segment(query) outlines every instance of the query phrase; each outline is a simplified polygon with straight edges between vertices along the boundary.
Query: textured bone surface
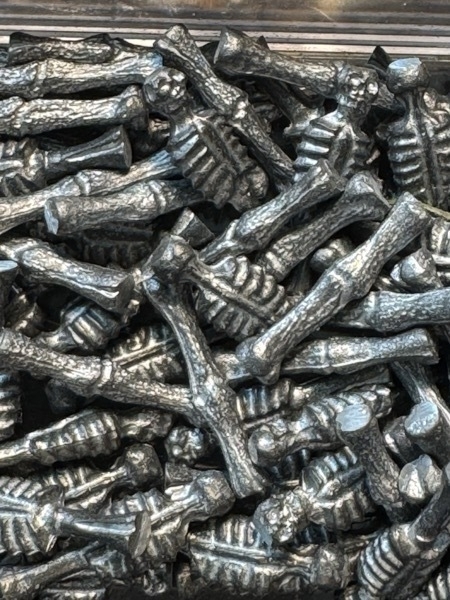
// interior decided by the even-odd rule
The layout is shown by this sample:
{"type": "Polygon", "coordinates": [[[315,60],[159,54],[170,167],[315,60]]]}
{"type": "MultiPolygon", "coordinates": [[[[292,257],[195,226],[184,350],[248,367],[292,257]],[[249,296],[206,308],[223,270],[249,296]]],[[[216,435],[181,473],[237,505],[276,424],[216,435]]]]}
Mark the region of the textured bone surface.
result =
{"type": "Polygon", "coordinates": [[[445,60],[428,67],[415,57],[393,60],[378,46],[368,60],[340,60],[306,51],[301,56],[279,52],[263,38],[225,27],[216,41],[197,43],[210,34],[201,23],[193,33],[174,21],[165,33],[150,23],[156,39],[138,45],[106,33],[64,40],[16,32],[0,50],[0,598],[6,600],[107,600],[153,598],[261,598],[373,600],[448,600],[450,596],[450,294],[450,157],[450,78],[445,60]]]}

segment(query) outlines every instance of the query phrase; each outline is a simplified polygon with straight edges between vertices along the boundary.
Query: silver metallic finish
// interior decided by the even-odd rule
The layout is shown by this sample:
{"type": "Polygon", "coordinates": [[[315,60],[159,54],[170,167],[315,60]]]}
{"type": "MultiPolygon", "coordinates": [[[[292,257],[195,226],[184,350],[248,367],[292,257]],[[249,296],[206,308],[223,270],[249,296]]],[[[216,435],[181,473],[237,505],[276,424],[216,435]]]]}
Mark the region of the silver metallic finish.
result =
{"type": "Polygon", "coordinates": [[[300,142],[297,147],[297,157],[294,163],[294,168],[296,172],[294,179],[298,178],[320,158],[326,158],[343,177],[351,177],[361,171],[373,168],[371,164],[378,153],[374,149],[374,142],[361,128],[363,123],[377,96],[379,87],[377,74],[373,71],[353,66],[347,65],[340,70],[338,75],[336,100],[338,105],[335,110],[311,121],[304,131],[300,142]]]}
{"type": "Polygon", "coordinates": [[[98,168],[128,170],[132,163],[131,149],[126,130],[122,127],[118,127],[89,142],[72,146],[56,148],[52,150],[42,150],[35,139],[25,138],[18,141],[10,140],[0,144],[0,191],[3,196],[14,196],[31,192],[46,186],[49,180],[56,179],[68,174],[75,173],[81,169],[94,169],[98,168]]]}
{"type": "Polygon", "coordinates": [[[163,63],[161,57],[157,52],[149,51],[145,54],[136,54],[127,58],[97,65],[93,68],[90,64],[77,63],[56,59],[48,59],[15,66],[0,67],[0,93],[3,97],[16,96],[26,99],[32,99],[41,97],[50,93],[55,95],[70,94],[92,89],[100,89],[107,90],[119,86],[128,86],[134,84],[142,84],[149,75],[163,63]]]}
{"type": "MultiPolygon", "coordinates": [[[[111,581],[114,576],[124,576],[131,567],[130,560],[117,550],[106,547],[94,542],[81,548],[61,553],[38,565],[28,566],[5,566],[0,568],[0,591],[4,600],[28,600],[39,593],[39,599],[45,588],[68,577],[83,574],[87,569],[92,575],[92,572],[102,579],[104,585],[111,581]]],[[[72,600],[78,600],[77,596],[72,596],[72,600]]]]}
{"type": "Polygon", "coordinates": [[[321,525],[332,531],[350,529],[355,523],[362,522],[376,510],[366,487],[364,471],[355,454],[348,447],[336,452],[325,454],[312,460],[301,472],[300,485],[286,492],[276,492],[258,506],[253,516],[254,525],[265,542],[270,546],[274,540],[276,544],[284,544],[293,540],[297,534],[311,522],[321,525]]]}
{"type": "Polygon", "coordinates": [[[261,267],[251,264],[245,256],[227,257],[211,266],[206,265],[186,241],[178,237],[167,235],[152,255],[151,265],[156,274],[164,281],[183,281],[195,284],[199,289],[196,299],[196,311],[218,331],[240,340],[257,333],[274,322],[289,310],[292,304],[286,296],[285,290],[270,276],[266,275],[261,267]]]}
{"type": "Polygon", "coordinates": [[[384,442],[390,453],[396,460],[397,463],[403,465],[410,463],[417,459],[421,456],[422,452],[418,446],[416,446],[406,433],[405,426],[406,416],[402,416],[391,420],[386,425],[383,430],[383,434],[384,442]]]}
{"type": "Polygon", "coordinates": [[[441,484],[442,474],[441,470],[429,456],[424,454],[412,462],[405,465],[400,472],[398,484],[399,490],[405,500],[411,504],[422,505],[426,504],[439,489],[441,484]]]}
{"type": "Polygon", "coordinates": [[[404,522],[409,520],[412,515],[398,488],[400,469],[389,455],[385,447],[378,423],[371,408],[367,405],[346,407],[337,417],[337,433],[344,443],[351,447],[359,459],[366,473],[368,487],[372,500],[377,504],[383,506],[391,522],[404,522]]]}
{"type": "Polygon", "coordinates": [[[427,292],[412,294],[408,294],[385,291],[371,292],[356,307],[343,311],[337,318],[336,322],[349,327],[373,329],[380,332],[389,332],[398,331],[424,325],[437,324],[446,324],[450,322],[450,291],[448,287],[427,292]]]}
{"type": "Polygon", "coordinates": [[[12,32],[9,39],[7,63],[10,66],[48,59],[50,58],[92,64],[108,62],[115,58],[119,48],[114,39],[107,34],[100,34],[73,41],[48,37],[36,36],[21,32],[12,32]]]}
{"type": "Polygon", "coordinates": [[[0,515],[0,530],[1,534],[0,553],[8,557],[3,560],[13,564],[22,556],[35,559],[40,555],[47,555],[56,544],[58,537],[74,536],[104,542],[134,556],[138,556],[143,553],[148,517],[146,513],[106,519],[86,511],[63,508],[63,496],[59,488],[53,487],[42,490],[38,484],[19,478],[2,477],[0,495],[1,502],[0,515]]]}
{"type": "Polygon", "coordinates": [[[25,100],[17,95],[0,101],[0,133],[14,138],[21,138],[28,135],[33,135],[54,130],[77,127],[102,126],[110,126],[124,124],[128,124],[139,129],[145,129],[147,124],[146,104],[141,89],[137,86],[130,86],[116,96],[92,100],[62,99],[39,98],[34,100],[25,100]]]}
{"type": "Polygon", "coordinates": [[[441,466],[445,466],[450,460],[450,443],[448,422],[443,417],[437,405],[431,401],[425,400],[414,406],[405,421],[405,430],[410,439],[425,452],[435,458],[441,466]]]}
{"type": "Polygon", "coordinates": [[[221,472],[212,470],[206,471],[198,471],[192,470],[190,480],[177,485],[170,486],[165,489],[164,494],[155,489],[148,492],[127,496],[122,499],[112,503],[110,507],[102,512],[102,515],[117,516],[129,516],[137,514],[144,510],[147,515],[146,543],[143,557],[153,565],[158,565],[166,561],[174,561],[181,548],[185,546],[190,521],[204,521],[212,517],[221,516],[230,510],[235,499],[226,479],[221,472]]]}
{"type": "Polygon", "coordinates": [[[143,90],[147,101],[152,109],[164,114],[170,119],[171,129],[167,149],[185,177],[190,180],[194,189],[199,190],[205,198],[220,208],[229,202],[240,212],[257,206],[267,193],[268,181],[265,171],[248,156],[247,151],[222,117],[210,109],[195,109],[186,89],[186,78],[184,74],[173,69],[160,68],[145,80],[143,90]]]}
{"type": "Polygon", "coordinates": [[[58,328],[52,331],[39,333],[35,339],[43,342],[49,347],[59,352],[64,353],[76,349],[87,353],[104,348],[110,340],[118,336],[124,324],[122,319],[104,309],[97,304],[84,298],[77,298],[64,307],[60,315],[60,324],[58,328]]]}
{"type": "Polygon", "coordinates": [[[148,180],[131,185],[120,191],[102,196],[70,197],[72,196],[53,197],[46,201],[44,212],[46,223],[49,231],[54,234],[63,235],[69,233],[75,233],[84,229],[100,229],[104,223],[131,222],[140,222],[149,223],[157,217],[174,210],[200,202],[202,198],[188,185],[160,180],[148,180]]]}
{"type": "Polygon", "coordinates": [[[264,165],[266,169],[280,189],[290,182],[294,173],[291,161],[264,130],[263,124],[249,101],[247,94],[242,90],[218,78],[184,25],[175,25],[156,41],[153,47],[164,57],[165,63],[176,68],[185,73],[201,95],[206,105],[215,110],[226,119],[227,123],[231,126],[242,140],[252,149],[259,162],[264,165]]]}
{"type": "Polygon", "coordinates": [[[442,566],[431,576],[422,590],[418,595],[414,597],[414,600],[447,600],[450,596],[450,567],[448,566],[442,566]]]}
{"type": "Polygon", "coordinates": [[[193,466],[203,457],[207,455],[212,445],[206,433],[200,429],[184,426],[179,426],[172,429],[164,441],[164,446],[167,454],[168,460],[183,464],[189,466],[193,466]]]}
{"type": "Polygon", "coordinates": [[[425,66],[418,58],[407,58],[392,62],[387,69],[387,85],[404,107],[404,114],[380,130],[378,134],[388,142],[388,155],[396,184],[400,192],[408,191],[424,202],[446,210],[448,206],[447,198],[450,187],[450,164],[448,158],[449,147],[450,121],[449,113],[450,105],[448,98],[437,93],[434,89],[428,88],[429,76],[425,66]]]}
{"type": "Polygon", "coordinates": [[[277,239],[265,248],[258,258],[256,263],[262,266],[279,281],[283,280],[296,265],[306,258],[315,250],[329,239],[336,232],[354,222],[362,220],[379,221],[385,217],[389,209],[389,205],[382,195],[380,185],[374,177],[367,173],[358,173],[349,180],[341,196],[334,204],[322,211],[319,215],[296,228],[295,230],[277,239]]]}
{"type": "Polygon", "coordinates": [[[163,150],[150,157],[132,165],[127,173],[103,170],[83,170],[74,175],[66,177],[56,183],[41,190],[12,199],[5,199],[0,202],[0,233],[7,231],[23,223],[39,219],[43,216],[45,203],[49,198],[63,196],[77,197],[91,195],[103,195],[124,189],[129,185],[148,179],[156,179],[170,177],[177,174],[177,170],[167,152],[163,150]]]}
{"type": "Polygon", "coordinates": [[[337,543],[313,544],[304,544],[291,552],[282,548],[265,548],[264,541],[255,528],[250,518],[242,515],[232,515],[224,520],[212,522],[202,530],[190,533],[188,537],[189,547],[188,553],[191,559],[193,568],[209,585],[219,583],[220,588],[230,594],[241,595],[250,594],[260,596],[285,593],[292,597],[300,593],[304,595],[314,591],[340,588],[344,587],[354,578],[358,554],[367,543],[367,539],[357,536],[337,543]]]}
{"type": "Polygon", "coordinates": [[[412,598],[419,592],[446,552],[450,541],[448,534],[444,529],[450,517],[450,469],[448,465],[443,471],[443,479],[439,490],[415,520],[407,524],[394,525],[389,529],[382,531],[367,547],[360,555],[358,567],[358,580],[362,590],[361,598],[397,598],[401,600],[412,598]]]}
{"type": "Polygon", "coordinates": [[[135,444],[126,448],[118,459],[106,471],[85,463],[75,466],[60,467],[30,476],[30,481],[36,481],[44,488],[57,486],[63,489],[65,506],[77,509],[99,510],[103,507],[115,491],[122,489],[131,491],[147,487],[160,481],[162,477],[162,468],[157,455],[153,447],[147,444],[135,444]]]}
{"type": "Polygon", "coordinates": [[[19,265],[21,272],[31,280],[40,283],[58,284],[68,288],[94,301],[107,310],[119,312],[125,309],[131,300],[134,284],[133,279],[128,273],[94,265],[83,263],[59,256],[49,244],[30,238],[16,238],[0,243],[0,254],[8,259],[13,260],[19,265]]]}
{"type": "Polygon", "coordinates": [[[286,418],[275,418],[269,423],[262,425],[253,432],[249,440],[249,447],[254,463],[262,465],[272,465],[285,456],[303,448],[314,450],[329,450],[340,447],[343,443],[338,436],[336,421],[337,415],[349,406],[370,405],[376,415],[381,416],[389,414],[393,403],[392,393],[389,387],[375,385],[366,389],[362,388],[340,393],[305,404],[299,412],[286,418]]]}
{"type": "Polygon", "coordinates": [[[248,370],[263,381],[268,382],[276,380],[283,358],[306,337],[329,320],[350,302],[366,295],[375,281],[386,261],[397,253],[422,232],[429,222],[429,218],[421,203],[409,194],[404,194],[397,203],[375,233],[352,253],[337,262],[324,273],[306,297],[302,300],[278,322],[258,337],[242,342],[236,351],[239,358],[248,370]]]}
{"type": "Polygon", "coordinates": [[[258,250],[262,250],[283,228],[290,219],[301,212],[333,197],[344,189],[344,180],[330,167],[326,161],[319,161],[302,179],[274,198],[261,206],[248,211],[238,219],[232,222],[223,233],[204,248],[199,255],[204,262],[210,264],[229,255],[248,254],[258,250]]]}
{"type": "Polygon", "coordinates": [[[247,446],[247,441],[236,411],[236,397],[215,363],[205,338],[187,303],[185,289],[181,286],[165,286],[155,277],[150,277],[144,284],[149,299],[170,324],[179,342],[187,367],[191,392],[190,408],[197,424],[205,426],[212,431],[220,446],[227,466],[232,488],[238,497],[242,497],[263,491],[266,482],[253,465],[247,446]]]}
{"type": "Polygon", "coordinates": [[[351,253],[355,248],[355,246],[348,237],[340,237],[338,238],[333,238],[312,254],[309,260],[309,264],[312,270],[321,274],[329,268],[336,262],[351,253]]]}
{"type": "Polygon", "coordinates": [[[123,412],[95,409],[87,409],[83,411],[51,424],[45,428],[33,431],[18,439],[6,442],[0,445],[0,467],[12,467],[21,462],[28,462],[49,465],[58,462],[110,454],[118,450],[124,438],[141,442],[150,442],[159,437],[164,437],[170,430],[173,420],[169,414],[147,409],[133,409],[123,412]]]}

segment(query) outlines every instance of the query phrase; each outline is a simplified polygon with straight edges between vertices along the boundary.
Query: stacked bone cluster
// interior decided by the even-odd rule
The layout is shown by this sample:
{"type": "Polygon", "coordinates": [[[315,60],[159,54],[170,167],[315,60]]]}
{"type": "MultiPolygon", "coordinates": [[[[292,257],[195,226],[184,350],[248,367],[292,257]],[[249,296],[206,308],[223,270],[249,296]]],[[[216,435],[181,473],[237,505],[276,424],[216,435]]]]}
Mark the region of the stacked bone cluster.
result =
{"type": "Polygon", "coordinates": [[[149,49],[103,35],[75,42],[13,34],[0,66],[0,593],[2,600],[103,600],[130,588],[143,599],[175,592],[183,599],[213,593],[294,598],[329,592],[344,600],[450,598],[450,413],[449,405],[450,283],[450,104],[419,59],[392,60],[379,47],[362,67],[339,61],[310,62],[272,52],[264,41],[227,29],[216,42],[199,47],[184,26],[174,26],[149,49]]]}

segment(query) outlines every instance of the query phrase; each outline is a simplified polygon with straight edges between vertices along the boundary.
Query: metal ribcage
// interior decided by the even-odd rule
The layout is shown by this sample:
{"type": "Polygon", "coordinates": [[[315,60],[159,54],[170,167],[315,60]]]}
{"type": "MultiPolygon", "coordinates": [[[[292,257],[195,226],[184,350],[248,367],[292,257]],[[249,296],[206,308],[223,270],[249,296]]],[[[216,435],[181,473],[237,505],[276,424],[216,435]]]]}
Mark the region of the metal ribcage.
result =
{"type": "MultiPolygon", "coordinates": [[[[271,312],[273,321],[286,313],[293,306],[294,300],[287,297],[284,288],[276,283],[275,279],[269,275],[259,265],[254,265],[244,256],[233,257],[229,256],[214,265],[216,273],[235,289],[236,295],[248,298],[262,307],[265,312],[271,312]]],[[[214,327],[217,331],[224,332],[229,336],[238,340],[242,340],[263,330],[269,325],[266,319],[255,314],[251,314],[242,308],[231,305],[225,300],[209,290],[200,289],[196,298],[196,309],[199,315],[214,327]]]]}
{"type": "Polygon", "coordinates": [[[183,362],[177,341],[170,327],[165,322],[158,322],[148,326],[144,326],[117,343],[107,352],[107,356],[116,363],[131,372],[139,372],[144,376],[163,382],[169,380],[184,378],[183,362]]]}
{"type": "Polygon", "coordinates": [[[261,417],[277,411],[281,408],[285,407],[289,404],[290,396],[295,384],[291,379],[282,379],[272,386],[261,385],[257,385],[239,390],[237,397],[237,411],[242,421],[249,421],[256,420],[261,417]]]}
{"type": "Polygon", "coordinates": [[[263,543],[261,537],[254,528],[250,518],[239,515],[233,515],[223,521],[211,522],[208,528],[189,535],[189,552],[195,571],[203,578],[210,583],[220,582],[221,586],[228,591],[240,595],[251,593],[258,596],[279,591],[295,594],[301,592],[305,588],[301,577],[290,574],[284,560],[284,552],[277,558],[275,552],[271,555],[263,543]]]}
{"type": "Polygon", "coordinates": [[[20,423],[22,419],[21,400],[21,390],[18,384],[17,376],[13,372],[3,371],[0,374],[0,441],[9,438],[13,435],[16,424],[20,423]]]}

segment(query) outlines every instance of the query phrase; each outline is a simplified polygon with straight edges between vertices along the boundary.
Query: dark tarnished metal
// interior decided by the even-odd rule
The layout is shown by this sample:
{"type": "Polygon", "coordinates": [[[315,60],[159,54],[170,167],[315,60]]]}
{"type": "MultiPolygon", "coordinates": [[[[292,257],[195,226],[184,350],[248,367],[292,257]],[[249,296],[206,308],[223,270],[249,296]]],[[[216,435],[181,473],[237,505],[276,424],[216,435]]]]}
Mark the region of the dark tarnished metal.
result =
{"type": "Polygon", "coordinates": [[[366,473],[368,487],[372,500],[384,508],[391,522],[404,522],[409,520],[413,515],[402,497],[398,488],[398,484],[400,469],[388,454],[373,410],[367,405],[351,406],[340,412],[337,417],[337,432],[343,442],[352,448],[358,457],[366,473]]]}
{"type": "Polygon", "coordinates": [[[267,193],[268,181],[265,172],[248,156],[247,151],[222,117],[210,109],[206,110],[194,109],[186,88],[186,78],[184,74],[173,69],[161,68],[145,80],[144,93],[151,108],[166,115],[170,119],[171,129],[167,149],[185,177],[190,180],[194,189],[199,190],[205,198],[220,208],[228,202],[241,211],[257,206],[267,193]]]}
{"type": "Polygon", "coordinates": [[[72,196],[53,197],[45,202],[45,218],[48,229],[51,233],[61,235],[68,233],[75,233],[84,229],[100,229],[104,223],[129,222],[140,222],[149,223],[159,216],[180,208],[198,203],[203,199],[185,182],[181,183],[158,180],[148,180],[127,186],[124,190],[102,196],[70,197],[72,196]]]}
{"type": "Polygon", "coordinates": [[[362,220],[381,221],[389,211],[389,205],[383,197],[379,184],[374,177],[366,173],[358,173],[349,180],[340,198],[331,206],[322,212],[316,217],[271,243],[258,257],[257,263],[262,266],[279,281],[283,280],[296,265],[305,259],[335,233],[354,222],[362,220]]]}
{"type": "Polygon", "coordinates": [[[303,448],[318,450],[329,450],[344,445],[338,435],[336,420],[337,415],[349,406],[370,405],[377,416],[387,415],[391,411],[393,402],[392,391],[388,387],[375,385],[366,389],[362,388],[340,393],[305,404],[300,411],[285,418],[275,418],[257,428],[250,437],[249,446],[252,457],[256,464],[265,465],[272,465],[285,456],[303,448]]]}
{"type": "Polygon", "coordinates": [[[273,178],[279,188],[283,188],[291,180],[294,173],[291,160],[273,141],[264,130],[262,123],[249,101],[247,94],[242,90],[218,78],[190,35],[187,29],[182,25],[174,25],[163,36],[156,40],[154,48],[163,55],[165,62],[185,73],[201,95],[207,106],[216,110],[248,145],[273,178]]]}
{"type": "Polygon", "coordinates": [[[297,534],[311,522],[324,526],[329,530],[348,530],[356,523],[365,521],[375,509],[366,487],[363,469],[354,453],[346,447],[334,453],[325,454],[314,459],[302,470],[300,484],[292,490],[275,493],[258,506],[253,516],[253,521],[263,540],[270,547],[273,543],[284,544],[293,540],[297,534]]]}
{"type": "Polygon", "coordinates": [[[126,130],[122,127],[114,129],[95,139],[86,143],[68,147],[62,147],[50,150],[42,150],[34,138],[25,138],[18,141],[10,140],[0,144],[0,191],[3,196],[14,196],[31,192],[46,186],[48,182],[82,169],[94,169],[98,168],[128,170],[132,163],[131,149],[126,130]]]}
{"type": "Polygon", "coordinates": [[[119,413],[109,410],[88,409],[54,423],[43,429],[38,429],[18,439],[6,442],[0,445],[0,467],[13,466],[21,462],[28,462],[49,465],[57,462],[111,454],[119,449],[122,439],[129,439],[142,442],[150,442],[159,437],[164,437],[170,429],[173,421],[171,415],[152,410],[136,409],[119,413]]]}
{"type": "Polygon", "coordinates": [[[358,580],[362,590],[362,597],[372,597],[408,599],[418,593],[431,574],[438,566],[448,547],[450,540],[445,528],[450,517],[450,469],[448,465],[443,471],[442,483],[438,491],[416,519],[406,524],[395,525],[382,531],[362,552],[358,562],[358,580]]]}
{"type": "Polygon", "coordinates": [[[148,158],[132,165],[127,173],[103,170],[83,170],[74,175],[66,177],[56,183],[41,190],[12,199],[5,199],[0,202],[0,232],[4,232],[26,222],[39,219],[43,216],[45,203],[49,198],[64,196],[76,197],[90,195],[103,195],[124,189],[129,185],[148,179],[157,179],[177,175],[177,170],[167,152],[163,150],[148,158]]]}
{"type": "Polygon", "coordinates": [[[5,257],[16,262],[21,270],[30,280],[40,283],[58,284],[68,288],[92,300],[106,309],[119,312],[125,309],[131,300],[134,284],[132,277],[126,272],[80,262],[70,259],[61,257],[49,244],[30,238],[16,238],[0,243],[0,254],[5,257]]]}
{"type": "Polygon", "coordinates": [[[450,104],[447,97],[439,94],[433,89],[428,87],[429,75],[424,64],[417,58],[407,58],[391,62],[387,69],[387,85],[404,107],[404,114],[383,128],[379,129],[378,133],[388,144],[388,155],[396,184],[400,192],[408,191],[413,194],[420,200],[437,207],[447,209],[448,205],[447,197],[450,189],[450,163],[448,158],[450,127],[450,104]]]}
{"type": "Polygon", "coordinates": [[[350,302],[366,295],[375,281],[385,262],[397,253],[422,232],[429,222],[429,217],[418,200],[408,194],[404,194],[374,234],[351,254],[341,259],[324,273],[310,292],[279,321],[258,337],[247,340],[241,343],[237,350],[238,357],[251,373],[265,381],[274,381],[278,375],[280,362],[291,350],[313,331],[325,323],[350,302]]]}
{"type": "Polygon", "coordinates": [[[139,129],[145,129],[147,125],[147,118],[146,105],[141,89],[137,86],[130,86],[116,96],[92,100],[38,98],[33,100],[25,100],[17,95],[0,101],[0,133],[15,138],[21,138],[28,135],[36,135],[40,133],[75,127],[108,126],[126,124],[139,129]]]}

